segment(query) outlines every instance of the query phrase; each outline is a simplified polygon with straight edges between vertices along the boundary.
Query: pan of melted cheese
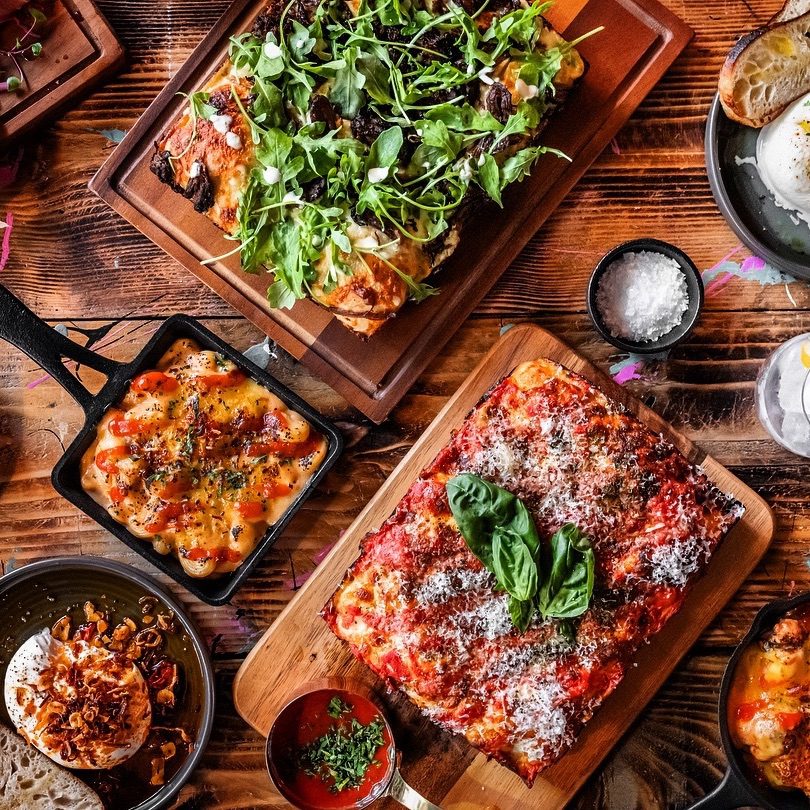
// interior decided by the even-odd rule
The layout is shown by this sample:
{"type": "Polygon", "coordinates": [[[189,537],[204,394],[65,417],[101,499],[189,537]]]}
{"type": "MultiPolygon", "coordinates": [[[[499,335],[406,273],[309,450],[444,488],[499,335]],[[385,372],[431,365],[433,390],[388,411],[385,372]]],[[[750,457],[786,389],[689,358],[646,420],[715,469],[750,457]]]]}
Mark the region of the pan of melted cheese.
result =
{"type": "Polygon", "coordinates": [[[82,488],[135,536],[150,541],[160,554],[175,554],[188,574],[195,577],[215,576],[235,570],[250,554],[269,527],[278,521],[324,460],[327,448],[326,438],[267,389],[245,375],[234,363],[214,351],[202,350],[190,339],[179,339],[153,369],[135,377],[119,406],[108,411],[100,422],[95,439],[81,460],[82,488]]]}

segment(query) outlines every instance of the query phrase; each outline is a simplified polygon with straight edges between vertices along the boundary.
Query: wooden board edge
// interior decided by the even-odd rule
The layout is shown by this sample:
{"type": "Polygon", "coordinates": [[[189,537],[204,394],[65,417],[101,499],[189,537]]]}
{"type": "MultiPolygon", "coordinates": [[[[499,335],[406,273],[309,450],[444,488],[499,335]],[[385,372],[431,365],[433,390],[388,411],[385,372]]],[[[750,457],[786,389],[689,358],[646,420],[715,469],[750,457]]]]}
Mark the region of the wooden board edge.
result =
{"type": "MultiPolygon", "coordinates": [[[[126,53],[113,28],[93,0],[69,0],[80,16],[79,26],[98,51],[97,57],[49,93],[10,118],[4,129],[4,136],[9,144],[35,129],[45,124],[62,111],[80,95],[115,72],[124,64],[126,53]],[[13,126],[16,120],[23,121],[17,127],[13,126]]],[[[74,17],[69,8],[65,6],[69,14],[74,17]]]]}

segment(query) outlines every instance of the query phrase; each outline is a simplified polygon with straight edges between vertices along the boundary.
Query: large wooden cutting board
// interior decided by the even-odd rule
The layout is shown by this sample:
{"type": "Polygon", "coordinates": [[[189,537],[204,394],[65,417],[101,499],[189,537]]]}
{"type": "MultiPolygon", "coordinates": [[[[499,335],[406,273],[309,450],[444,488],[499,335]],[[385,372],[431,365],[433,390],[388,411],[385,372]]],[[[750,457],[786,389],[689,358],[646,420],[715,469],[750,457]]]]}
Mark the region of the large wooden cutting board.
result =
{"type": "Polygon", "coordinates": [[[91,0],[56,0],[49,22],[40,59],[22,62],[26,83],[25,87],[18,93],[0,93],[0,146],[29,131],[50,117],[90,86],[117,68],[123,62],[124,52],[110,25],[91,0]]]}
{"type": "Polygon", "coordinates": [[[545,356],[586,377],[635,413],[647,426],[666,435],[693,463],[700,463],[713,482],[745,504],[745,515],[720,546],[703,577],[689,595],[681,612],[636,656],[636,664],[586,728],[575,747],[556,764],[543,773],[531,790],[507,769],[474,752],[465,741],[435,729],[400,693],[385,697],[403,753],[403,775],[414,787],[446,810],[562,808],[605,757],[670,674],[678,662],[747,577],[770,545],[774,527],[771,511],[763,500],[731,473],[685,438],[549,332],[527,324],[509,330],[475,369],[247,658],[234,680],[234,704],[244,719],[266,736],[276,714],[291,692],[307,681],[332,675],[349,676],[381,690],[383,683],[351,655],[348,646],[334,637],[318,614],[358,554],[360,540],[386,520],[421,469],[434,458],[482,395],[521,362],[545,356]]]}
{"type": "Polygon", "coordinates": [[[205,267],[200,262],[233,250],[214,225],[149,173],[154,144],[185,105],[182,95],[201,87],[225,58],[229,35],[248,30],[264,4],[263,0],[237,0],[138,122],[90,184],[92,190],[293,355],[303,361],[352,404],[378,423],[384,418],[630,116],[692,37],[691,29],[655,0],[558,0],[548,17],[570,39],[604,25],[604,30],[579,46],[590,69],[543,134],[543,143],[564,150],[572,162],[549,156],[542,159],[528,179],[505,194],[505,211],[486,204],[465,227],[461,247],[433,280],[442,293],[417,305],[410,303],[366,343],[347,329],[328,312],[310,301],[299,301],[292,310],[272,310],[266,300],[269,275],[249,276],[240,270],[238,255],[205,267]]]}

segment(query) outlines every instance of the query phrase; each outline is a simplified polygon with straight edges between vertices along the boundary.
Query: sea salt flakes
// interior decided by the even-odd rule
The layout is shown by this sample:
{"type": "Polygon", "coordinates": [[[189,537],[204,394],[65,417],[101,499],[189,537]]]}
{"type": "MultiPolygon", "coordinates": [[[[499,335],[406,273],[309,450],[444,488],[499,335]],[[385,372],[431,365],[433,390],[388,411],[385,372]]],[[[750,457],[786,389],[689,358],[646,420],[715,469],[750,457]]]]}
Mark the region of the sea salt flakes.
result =
{"type": "Polygon", "coordinates": [[[678,263],[673,259],[652,251],[628,252],[610,264],[600,279],[597,291],[597,305],[604,321],[613,336],[640,342],[654,341],[667,334],[681,323],[689,302],[686,278],[678,263]]]}

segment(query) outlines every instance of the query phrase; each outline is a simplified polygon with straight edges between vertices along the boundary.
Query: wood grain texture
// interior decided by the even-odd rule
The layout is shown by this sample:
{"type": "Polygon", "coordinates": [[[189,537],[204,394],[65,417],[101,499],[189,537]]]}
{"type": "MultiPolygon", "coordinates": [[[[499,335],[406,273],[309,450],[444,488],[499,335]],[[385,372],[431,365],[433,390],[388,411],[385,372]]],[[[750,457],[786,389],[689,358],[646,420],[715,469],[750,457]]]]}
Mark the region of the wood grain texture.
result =
{"type": "Polygon", "coordinates": [[[367,342],[345,328],[331,313],[307,299],[288,310],[271,308],[267,301],[268,275],[247,276],[217,227],[155,178],[150,169],[156,143],[182,113],[186,94],[205,85],[226,57],[228,37],[249,29],[265,4],[257,0],[241,0],[233,4],[91,182],[89,187],[125,218],[297,358],[311,368],[356,407],[376,422],[382,421],[461,322],[468,315],[607,144],[689,41],[693,32],[656,0],[575,0],[551,8],[548,20],[571,41],[604,26],[578,47],[589,68],[543,132],[542,144],[565,151],[570,161],[547,155],[538,162],[530,177],[508,189],[503,214],[490,205],[480,205],[465,224],[461,243],[437,278],[442,293],[416,305],[408,304],[367,342]],[[207,263],[223,253],[230,257],[207,263]],[[584,120],[579,110],[590,110],[584,120]]]}
{"type": "Polygon", "coordinates": [[[21,92],[0,94],[0,145],[22,136],[53,116],[63,107],[122,64],[124,52],[109,24],[92,0],[56,0],[48,25],[41,58],[30,61],[22,60],[24,83],[21,92]]]}
{"type": "MultiPolygon", "coordinates": [[[[343,426],[350,445],[337,468],[230,607],[210,608],[163,582],[183,601],[213,646],[218,685],[217,730],[201,767],[176,803],[185,810],[284,808],[264,771],[262,738],[237,716],[230,698],[232,680],[245,655],[294,595],[293,587],[315,568],[314,558],[346,529],[498,336],[503,324],[531,320],[559,335],[604,370],[617,358],[591,327],[584,308],[585,285],[594,263],[617,242],[638,236],[659,236],[682,246],[702,269],[712,266],[738,244],[711,200],[703,162],[703,125],[724,54],[739,35],[766,21],[780,7],[780,0],[664,0],[698,35],[605,151],[382,425],[372,426],[324,384],[282,354],[269,362],[274,373],[343,426]]],[[[725,768],[716,726],[716,702],[722,668],[759,607],[767,601],[810,588],[810,480],[807,463],[774,444],[759,425],[754,408],[754,380],[763,361],[783,340],[810,329],[810,286],[798,283],[785,287],[735,281],[710,299],[693,339],[626,387],[764,497],[774,512],[777,532],[770,551],[571,805],[578,810],[658,810],[682,808],[714,786],[725,768]]],[[[1,280],[53,323],[114,327],[100,343],[117,359],[130,359],[156,327],[153,319],[179,311],[202,317],[213,330],[242,349],[262,339],[259,331],[87,191],[86,184],[115,147],[96,130],[130,128],[229,4],[228,0],[100,0],[99,5],[128,50],[128,67],[62,114],[56,123],[23,141],[19,181],[0,191],[0,212],[16,214],[11,258],[1,280]]],[[[0,350],[0,562],[5,569],[63,553],[98,553],[156,572],[54,494],[49,471],[82,421],[80,409],[49,380],[29,389],[43,375],[26,357],[4,345],[0,350]]]]}

